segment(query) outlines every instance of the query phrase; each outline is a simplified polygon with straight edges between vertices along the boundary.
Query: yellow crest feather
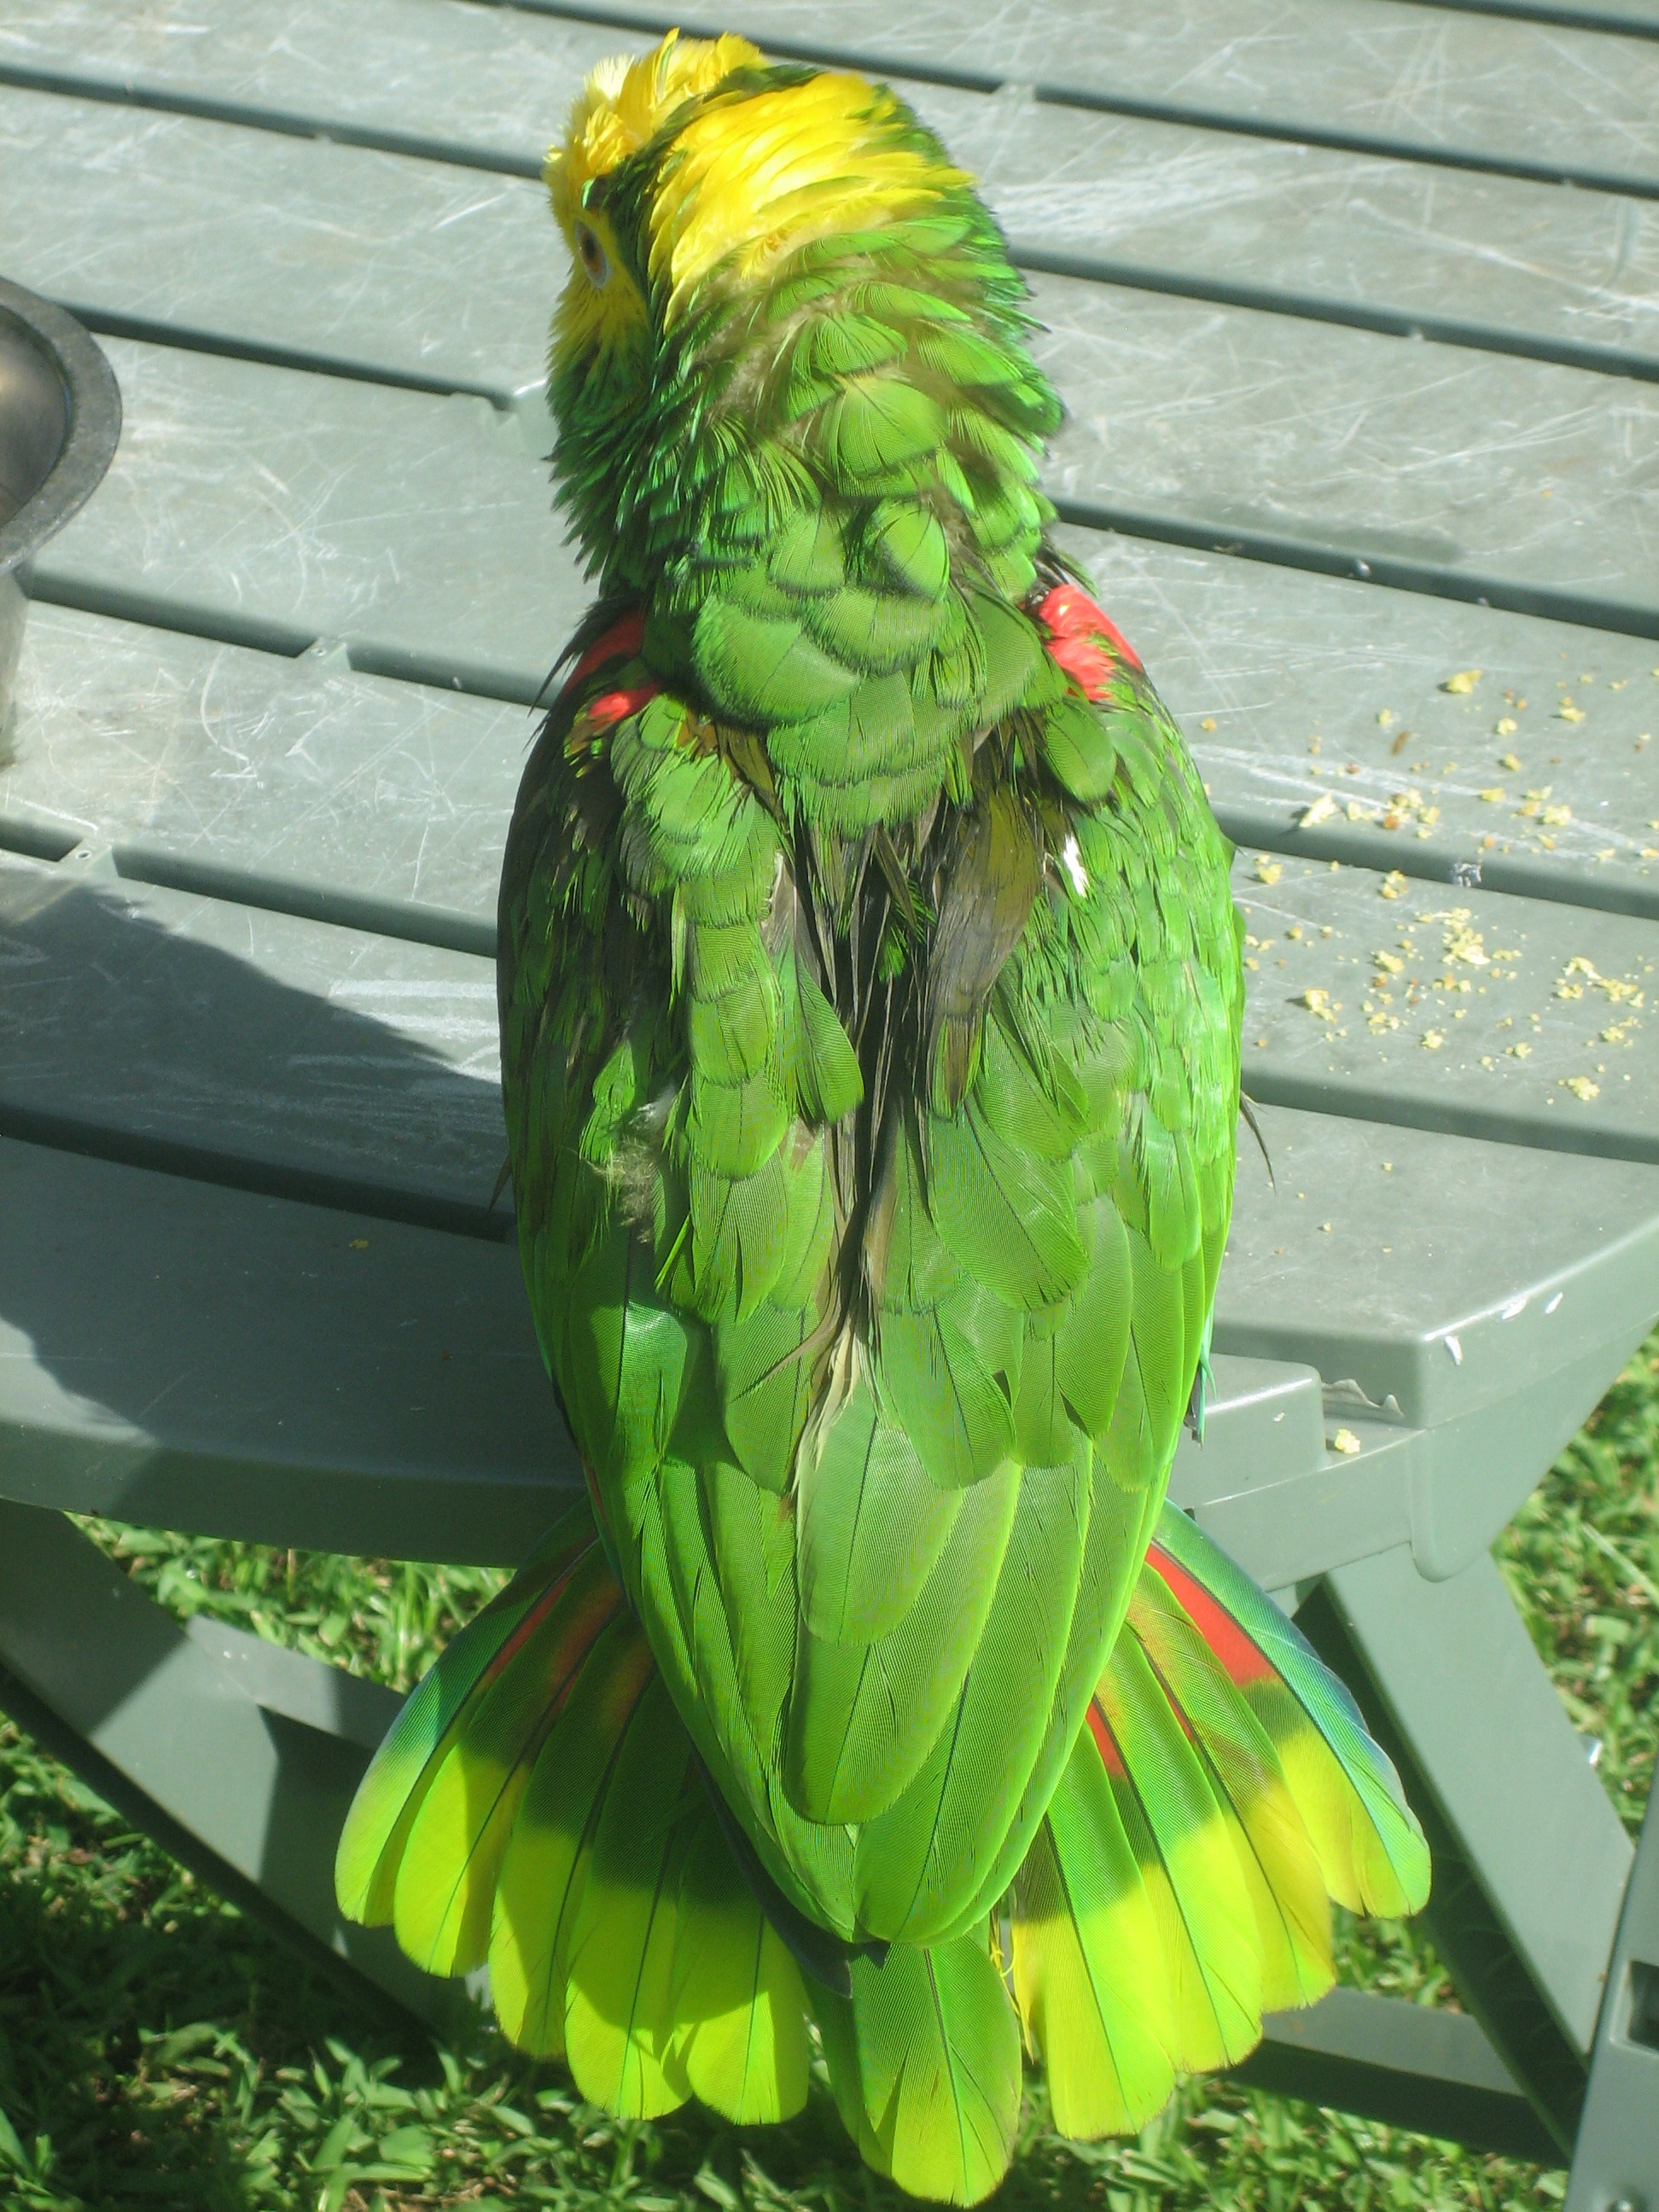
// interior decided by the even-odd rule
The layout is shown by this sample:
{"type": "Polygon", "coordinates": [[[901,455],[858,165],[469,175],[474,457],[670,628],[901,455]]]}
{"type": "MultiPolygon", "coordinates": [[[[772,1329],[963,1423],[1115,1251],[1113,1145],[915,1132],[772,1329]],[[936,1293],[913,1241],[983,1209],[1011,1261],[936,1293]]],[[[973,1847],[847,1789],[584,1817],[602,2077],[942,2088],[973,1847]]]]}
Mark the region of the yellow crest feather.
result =
{"type": "Polygon", "coordinates": [[[669,114],[686,100],[704,94],[738,68],[762,65],[763,56],[748,40],[729,33],[714,40],[683,40],[672,30],[652,52],[640,58],[612,57],[592,71],[572,106],[563,141],[550,149],[543,170],[556,218],[569,236],[588,184],[613,170],[649,141],[669,114]]]}
{"type": "MultiPolygon", "coordinates": [[[[945,190],[972,181],[968,173],[894,128],[904,113],[892,93],[849,72],[823,72],[806,80],[706,107],[687,121],[664,163],[644,246],[652,287],[666,292],[664,322],[671,326],[702,276],[731,257],[739,279],[753,278],[783,255],[817,237],[869,228],[926,205],[945,190]]],[[[747,40],[729,34],[714,41],[681,40],[672,32],[653,52],[632,62],[612,60],[593,72],[574,106],[565,140],[549,155],[545,173],[556,216],[570,236],[588,185],[646,144],[678,106],[712,90],[736,69],[761,65],[764,58],[747,40]]]]}

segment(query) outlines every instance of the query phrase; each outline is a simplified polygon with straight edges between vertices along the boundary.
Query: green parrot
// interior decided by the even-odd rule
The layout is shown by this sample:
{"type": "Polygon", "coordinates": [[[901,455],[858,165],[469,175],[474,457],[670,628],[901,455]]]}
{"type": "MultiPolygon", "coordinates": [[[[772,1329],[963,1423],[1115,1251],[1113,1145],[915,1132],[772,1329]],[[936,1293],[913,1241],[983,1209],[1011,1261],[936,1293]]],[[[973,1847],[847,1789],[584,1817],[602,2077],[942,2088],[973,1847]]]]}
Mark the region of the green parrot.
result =
{"type": "Polygon", "coordinates": [[[744,40],[673,38],[590,79],[546,173],[573,262],[550,338],[556,481],[599,593],[523,778],[501,883],[500,990],[505,1102],[521,1259],[542,1347],[586,1476],[587,1496],[425,1678],[366,1775],[338,1849],[339,1899],[434,1973],[488,1966],[500,2025],[526,2051],[564,2057],[582,2094],[622,2115],[657,2115],[695,2096],[739,2123],[786,2118],[805,2101],[815,2047],[862,2156],[912,2192],[968,2204],[996,2186],[1012,2154],[1025,2048],[1046,2066],[1055,2124],[1079,2137],[1141,2127],[1185,2070],[1230,2064],[1258,2039],[1262,2009],[1313,2001],[1333,1980],[1328,1899],[1394,1915],[1427,1894],[1425,1841],[1351,1698],[1280,1612],[1164,1497],[1183,1418],[1197,1407],[1235,1169],[1243,973],[1226,848],[1179,734],[1133,653],[1050,538],[1038,459],[1060,408],[1028,350],[1024,288],[970,181],[895,94],[852,74],[769,64],[744,40]]]}

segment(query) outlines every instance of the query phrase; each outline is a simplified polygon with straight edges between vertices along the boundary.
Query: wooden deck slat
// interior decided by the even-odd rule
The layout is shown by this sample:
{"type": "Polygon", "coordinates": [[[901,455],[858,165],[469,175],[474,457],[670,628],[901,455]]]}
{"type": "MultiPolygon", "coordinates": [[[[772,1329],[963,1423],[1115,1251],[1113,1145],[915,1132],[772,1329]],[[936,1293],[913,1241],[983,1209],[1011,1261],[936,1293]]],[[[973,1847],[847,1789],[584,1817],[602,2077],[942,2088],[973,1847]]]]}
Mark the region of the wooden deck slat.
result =
{"type": "MultiPolygon", "coordinates": [[[[545,310],[562,262],[539,189],[529,180],[471,177],[441,163],[57,94],[0,92],[0,261],[20,280],[108,325],[113,319],[168,324],[234,348],[276,350],[390,376],[510,394],[540,376],[545,310]],[[163,231],[182,246],[164,255],[146,249],[163,231]]],[[[1327,151],[912,83],[902,88],[970,170],[1026,262],[1395,330],[1409,329],[1586,365],[1659,373],[1659,229],[1638,201],[1327,151]]],[[[514,83],[515,111],[491,117],[502,154],[531,171],[580,82],[582,55],[558,40],[535,79],[514,83]]],[[[438,141],[439,114],[410,137],[438,141]]]]}
{"type": "Polygon", "coordinates": [[[1058,0],[1038,13],[945,0],[904,12],[875,0],[753,0],[660,12],[629,0],[586,0],[583,21],[551,9],[465,9],[455,0],[310,0],[287,13],[280,41],[263,18],[222,0],[148,0],[112,20],[95,0],[15,0],[0,40],[0,69],[39,82],[94,84],[159,100],[204,101],[224,110],[278,102],[295,120],[335,118],[352,102],[361,130],[399,129],[399,112],[441,112],[447,88],[453,116],[440,143],[466,143],[470,118],[557,41],[580,54],[679,22],[689,33],[741,30],[780,51],[988,88],[1006,82],[1036,84],[1051,97],[1256,133],[1659,191],[1659,43],[1650,39],[1390,0],[1282,0],[1267,16],[1248,0],[1192,0],[1152,10],[1124,0],[1058,0]]]}

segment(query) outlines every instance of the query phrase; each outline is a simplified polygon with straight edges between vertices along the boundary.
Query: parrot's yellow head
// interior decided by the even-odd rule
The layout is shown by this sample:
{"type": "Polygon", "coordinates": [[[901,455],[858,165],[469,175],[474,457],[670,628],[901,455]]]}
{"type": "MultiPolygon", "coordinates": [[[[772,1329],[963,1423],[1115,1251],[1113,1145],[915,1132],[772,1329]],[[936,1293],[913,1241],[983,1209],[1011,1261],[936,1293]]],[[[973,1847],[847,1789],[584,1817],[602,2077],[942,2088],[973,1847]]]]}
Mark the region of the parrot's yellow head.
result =
{"type": "Polygon", "coordinates": [[[673,32],[640,58],[615,58],[592,73],[574,106],[563,140],[550,150],[544,170],[555,214],[571,250],[573,268],[553,324],[553,362],[677,320],[705,277],[721,268],[738,288],[811,238],[866,228],[929,200],[967,176],[933,152],[896,140],[894,125],[904,113],[892,94],[852,73],[769,67],[759,50],[740,36],[684,40],[673,32]]]}
{"type": "Polygon", "coordinates": [[[647,55],[605,63],[587,81],[544,167],[554,213],[570,249],[571,270],[555,311],[550,337],[549,398],[559,427],[556,470],[593,565],[615,574],[629,525],[675,471],[690,467],[687,440],[715,423],[725,438],[744,435],[745,397],[784,336],[767,301],[817,240],[864,238],[961,194],[969,181],[892,92],[851,73],[767,63],[756,47],[736,35],[703,41],[670,34],[647,55]]]}

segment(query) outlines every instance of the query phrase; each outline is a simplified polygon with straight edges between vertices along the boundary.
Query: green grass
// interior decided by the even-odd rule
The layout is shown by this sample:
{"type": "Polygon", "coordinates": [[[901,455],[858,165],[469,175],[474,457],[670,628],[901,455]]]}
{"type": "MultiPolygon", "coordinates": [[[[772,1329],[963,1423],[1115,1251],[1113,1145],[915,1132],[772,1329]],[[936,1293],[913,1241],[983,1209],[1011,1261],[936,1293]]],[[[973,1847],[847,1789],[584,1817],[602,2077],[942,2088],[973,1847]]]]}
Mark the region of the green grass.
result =
{"type": "MultiPolygon", "coordinates": [[[[390,2027],[198,1884],[9,1724],[0,1723],[0,2204],[23,2212],[155,2205],[173,2212],[358,2212],[416,2206],[630,2208],[630,2212],[895,2211],[903,2201],[859,2166],[820,2088],[800,2120],[782,2130],[738,2131],[694,2110],[661,2124],[625,2127],[581,2105],[557,2069],[526,2066],[483,2023],[451,2045],[390,2027]]],[[[1210,2081],[1195,2081],[1137,2142],[1077,2148],[1051,2134],[1038,2082],[1028,2103],[1020,2154],[999,2204],[1169,2212],[1220,2204],[1254,2212],[1315,2212],[1315,2208],[1504,2207],[1560,2202],[1565,2177],[1210,2081]]],[[[1626,1820],[1638,1821],[1659,1744],[1659,1336],[1633,1364],[1503,1540],[1499,1559],[1577,1725],[1601,1742],[1599,1771],[1626,1820]]],[[[175,1613],[202,1611],[403,1686],[499,1580],[489,1574],[280,1553],[88,1522],[95,1538],[175,1613]]],[[[1451,1994],[1432,1950],[1410,1926],[1343,1929],[1344,1978],[1435,2002],[1451,1994]]]]}

